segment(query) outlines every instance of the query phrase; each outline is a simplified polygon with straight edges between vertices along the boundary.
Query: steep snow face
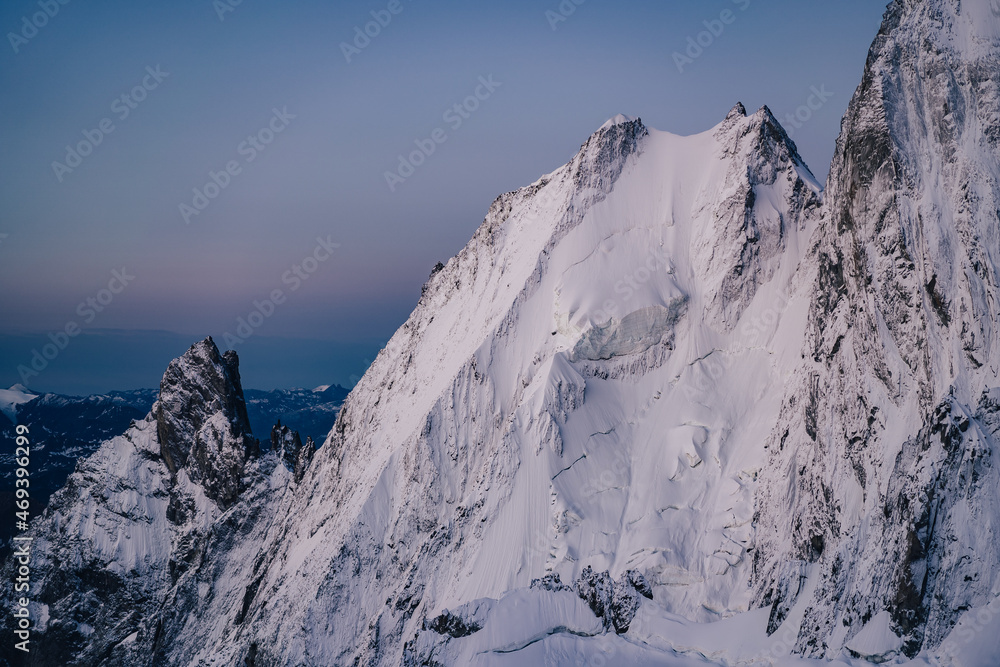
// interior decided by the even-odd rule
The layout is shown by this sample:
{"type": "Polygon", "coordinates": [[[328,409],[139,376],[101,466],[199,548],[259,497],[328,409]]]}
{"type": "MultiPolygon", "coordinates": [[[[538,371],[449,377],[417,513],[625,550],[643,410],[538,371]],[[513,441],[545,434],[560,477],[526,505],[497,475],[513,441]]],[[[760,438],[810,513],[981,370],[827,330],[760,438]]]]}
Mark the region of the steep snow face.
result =
{"type": "Polygon", "coordinates": [[[44,515],[32,525],[32,574],[35,626],[34,664],[89,664],[98,662],[103,654],[129,634],[142,616],[156,613],[158,592],[167,583],[173,531],[167,519],[169,474],[159,458],[155,421],[137,422],[126,434],[106,442],[95,454],[81,461],[63,489],[53,495],[44,515]],[[90,636],[97,630],[104,634],[98,638],[90,636]]]}
{"type": "Polygon", "coordinates": [[[214,657],[237,662],[252,654],[255,664],[401,664],[403,645],[444,608],[501,595],[549,572],[574,582],[588,565],[617,579],[633,568],[645,574],[657,602],[691,619],[711,620],[747,609],[753,485],[764,459],[763,443],[778,414],[781,382],[799,356],[785,341],[800,341],[806,325],[806,301],[789,282],[818,219],[819,187],[766,107],[750,117],[738,105],[720,125],[700,135],[683,137],[647,129],[639,120],[614,119],[595,133],[570,163],[529,186],[498,198],[468,246],[430,279],[418,306],[347,400],[336,425],[294,494],[286,496],[274,513],[288,518],[263,538],[251,581],[223,585],[246,593],[238,621],[227,594],[205,596],[204,613],[190,619],[169,641],[185,648],[184,662],[214,657]]]}
{"type": "Polygon", "coordinates": [[[798,649],[809,655],[836,655],[843,648],[866,643],[857,637],[886,611],[907,655],[938,647],[965,609],[982,607],[1000,592],[1000,546],[997,451],[998,322],[1000,245],[1000,20],[984,2],[900,0],[891,4],[844,122],[826,192],[826,207],[815,248],[803,265],[801,280],[813,285],[802,366],[788,385],[780,422],[769,440],[770,459],[760,497],[760,548],[756,551],[754,579],[759,602],[772,606],[772,630],[797,598],[797,573],[805,563],[818,563],[822,574],[798,637],[798,649]]]}

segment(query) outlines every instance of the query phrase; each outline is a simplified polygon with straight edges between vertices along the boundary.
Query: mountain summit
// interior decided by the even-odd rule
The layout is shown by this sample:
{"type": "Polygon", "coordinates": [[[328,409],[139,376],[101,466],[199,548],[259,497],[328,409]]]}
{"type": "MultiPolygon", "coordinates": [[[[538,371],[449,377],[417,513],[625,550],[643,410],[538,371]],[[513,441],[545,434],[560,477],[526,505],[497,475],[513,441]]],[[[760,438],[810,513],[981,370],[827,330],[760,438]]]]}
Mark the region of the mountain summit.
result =
{"type": "MultiPolygon", "coordinates": [[[[189,572],[205,567],[206,546],[231,537],[247,507],[261,502],[255,495],[265,482],[282,485],[290,475],[270,455],[261,461],[258,443],[250,435],[236,354],[221,355],[210,337],[171,363],[161,382],[159,399],[146,419],[134,422],[124,435],[105,442],[94,454],[81,460],[63,488],[52,496],[44,514],[32,524],[31,598],[37,613],[28,665],[56,665],[99,664],[138,665],[156,661],[156,628],[163,622],[164,604],[189,572]],[[224,511],[240,499],[240,507],[224,511]]],[[[8,573],[17,565],[14,558],[7,563],[8,573]]]]}

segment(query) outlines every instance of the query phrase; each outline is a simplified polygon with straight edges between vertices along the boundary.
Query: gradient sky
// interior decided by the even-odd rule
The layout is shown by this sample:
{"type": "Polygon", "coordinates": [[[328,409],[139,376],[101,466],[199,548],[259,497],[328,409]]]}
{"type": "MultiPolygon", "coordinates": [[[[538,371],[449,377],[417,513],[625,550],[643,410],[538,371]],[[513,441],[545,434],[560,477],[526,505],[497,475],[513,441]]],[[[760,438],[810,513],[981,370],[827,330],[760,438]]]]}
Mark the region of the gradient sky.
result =
{"type": "Polygon", "coordinates": [[[265,388],[353,382],[409,313],[432,266],[461,250],[498,194],[525,185],[567,161],[594,130],[617,112],[640,116],[648,126],[681,134],[701,132],[717,124],[737,100],[753,110],[766,103],[781,120],[808,101],[814,87],[830,97],[792,136],[813,172],[824,180],[842,115],[861,75],[868,47],[879,27],[883,1],[699,0],[662,2],[586,0],[553,29],[546,12],[559,12],[559,1],[490,3],[398,1],[402,9],[348,64],[340,46],[392,2],[241,2],[220,19],[217,8],[229,0],[69,2],[14,51],[9,33],[22,33],[23,18],[41,12],[38,1],[12,0],[0,6],[0,113],[0,286],[0,386],[20,381],[16,369],[47,341],[47,334],[76,321],[83,331],[28,385],[34,389],[78,393],[156,385],[167,361],[207,334],[219,341],[273,289],[283,289],[287,298],[239,350],[246,386],[265,388]],[[383,174],[439,127],[448,139],[392,193],[383,174]],[[234,159],[242,171],[187,225],[178,207],[234,159]],[[60,183],[51,165],[107,117],[115,127],[60,183]],[[735,19],[680,73],[673,56],[726,9],[735,19]],[[482,75],[501,84],[456,130],[443,119],[444,111],[474,92],[482,75]],[[341,244],[296,291],[281,277],[315,250],[318,236],[341,244]],[[251,163],[238,147],[270,122],[275,108],[296,116],[251,163]],[[136,276],[91,322],[79,314],[78,305],[108,286],[113,269],[136,276]],[[114,101],[137,86],[157,66],[168,75],[121,119],[123,103],[114,101]]]}

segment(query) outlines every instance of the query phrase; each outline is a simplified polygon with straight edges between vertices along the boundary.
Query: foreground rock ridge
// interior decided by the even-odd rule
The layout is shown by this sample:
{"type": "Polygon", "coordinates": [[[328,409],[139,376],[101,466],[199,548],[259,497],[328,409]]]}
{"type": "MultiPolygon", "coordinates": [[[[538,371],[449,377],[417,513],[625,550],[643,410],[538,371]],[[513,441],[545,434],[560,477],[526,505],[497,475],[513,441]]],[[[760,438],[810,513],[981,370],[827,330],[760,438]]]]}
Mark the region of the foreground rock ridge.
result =
{"type": "MultiPolygon", "coordinates": [[[[92,456],[80,460],[64,487],[53,495],[47,508],[32,524],[32,596],[36,620],[31,652],[26,656],[15,654],[12,646],[4,646],[5,656],[14,664],[51,665],[102,664],[162,664],[159,634],[164,620],[164,606],[203,565],[208,548],[236,537],[242,522],[256,520],[248,510],[268,483],[287,485],[290,476],[272,454],[262,459],[258,442],[251,437],[236,355],[231,351],[222,356],[210,337],[170,364],[160,386],[159,399],[145,419],[134,422],[124,435],[105,442],[92,456]]],[[[4,570],[13,577],[14,561],[7,562],[4,570]]]]}
{"type": "Polygon", "coordinates": [[[522,189],[497,197],[465,249],[430,275],[417,306],[343,404],[334,427],[319,450],[279,423],[265,454],[250,433],[236,357],[205,339],[168,366],[152,414],[87,457],[33,527],[34,648],[29,665],[642,665],[771,664],[790,654],[845,664],[856,659],[986,667],[1000,651],[1000,472],[995,456],[1000,417],[1000,293],[1000,20],[985,2],[898,0],[890,4],[844,121],[826,188],[821,188],[768,108],[749,114],[740,104],[708,132],[685,138],[645,127],[641,120],[617,115],[591,136],[569,163],[522,189]]]}

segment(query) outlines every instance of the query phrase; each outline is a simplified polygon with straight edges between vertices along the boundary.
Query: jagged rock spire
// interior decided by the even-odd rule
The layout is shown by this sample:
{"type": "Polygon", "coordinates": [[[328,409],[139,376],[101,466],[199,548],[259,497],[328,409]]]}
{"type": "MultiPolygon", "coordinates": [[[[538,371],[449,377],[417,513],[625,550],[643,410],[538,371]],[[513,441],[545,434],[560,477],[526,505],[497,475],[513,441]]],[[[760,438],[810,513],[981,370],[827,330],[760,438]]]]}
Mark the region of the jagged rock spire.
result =
{"type": "Polygon", "coordinates": [[[301,441],[300,434],[290,429],[279,420],[272,429],[270,437],[272,451],[276,453],[280,461],[291,471],[296,482],[301,481],[316,449],[315,444],[311,437],[307,437],[305,445],[301,441]]]}
{"type": "Polygon", "coordinates": [[[259,455],[259,444],[252,438],[238,367],[238,357],[233,350],[221,355],[212,338],[208,337],[190,348],[185,354],[170,363],[161,382],[159,399],[153,408],[161,455],[171,473],[176,474],[184,468],[191,480],[202,483],[208,496],[225,508],[237,498],[244,464],[248,458],[259,455]]]}

